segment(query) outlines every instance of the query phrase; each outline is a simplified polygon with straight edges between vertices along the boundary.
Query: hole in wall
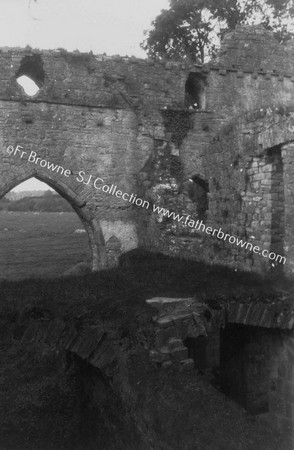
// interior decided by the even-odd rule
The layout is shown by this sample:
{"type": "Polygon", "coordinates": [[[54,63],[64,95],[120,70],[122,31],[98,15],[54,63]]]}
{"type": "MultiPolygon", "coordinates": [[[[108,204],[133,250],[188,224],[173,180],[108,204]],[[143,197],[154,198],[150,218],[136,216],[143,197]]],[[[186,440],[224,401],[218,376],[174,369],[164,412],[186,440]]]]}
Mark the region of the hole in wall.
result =
{"type": "Polygon", "coordinates": [[[277,389],[271,382],[272,370],[271,344],[279,337],[279,330],[267,329],[261,327],[231,323],[227,323],[225,328],[221,328],[218,336],[210,337],[202,335],[196,337],[187,337],[184,342],[188,349],[188,356],[194,360],[195,366],[204,377],[210,383],[218,390],[241,405],[251,414],[262,414],[269,411],[269,403],[270,389],[277,389]]]}
{"type": "Polygon", "coordinates": [[[16,74],[16,80],[18,84],[22,87],[27,96],[34,96],[38,93],[40,89],[44,84],[45,78],[45,74],[43,66],[43,62],[40,55],[26,55],[22,60],[19,68],[16,74]]]}
{"type": "Polygon", "coordinates": [[[187,108],[200,109],[205,109],[205,77],[200,73],[195,73],[191,72],[188,77],[185,86],[185,105],[187,108]]]}
{"type": "Polygon", "coordinates": [[[208,209],[208,200],[209,186],[208,181],[202,178],[198,175],[194,175],[189,178],[189,183],[187,187],[187,192],[189,197],[192,202],[196,204],[197,208],[197,213],[200,219],[205,219],[205,214],[208,209]]]}
{"type": "Polygon", "coordinates": [[[196,368],[202,373],[206,370],[207,366],[207,352],[208,338],[205,336],[201,335],[197,337],[187,337],[184,342],[184,344],[188,349],[188,357],[193,359],[196,368]]]}
{"type": "Polygon", "coordinates": [[[39,91],[40,90],[37,84],[30,78],[25,75],[24,75],[16,79],[18,84],[22,87],[26,95],[34,97],[39,91]]]}

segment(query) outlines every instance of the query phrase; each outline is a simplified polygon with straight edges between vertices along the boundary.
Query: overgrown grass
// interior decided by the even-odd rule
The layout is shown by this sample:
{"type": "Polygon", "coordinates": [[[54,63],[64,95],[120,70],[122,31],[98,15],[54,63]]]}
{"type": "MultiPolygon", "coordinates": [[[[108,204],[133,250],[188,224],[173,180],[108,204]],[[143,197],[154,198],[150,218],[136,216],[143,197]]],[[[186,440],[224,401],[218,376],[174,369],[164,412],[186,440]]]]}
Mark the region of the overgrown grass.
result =
{"type": "MultiPolygon", "coordinates": [[[[3,314],[24,314],[59,315],[65,318],[98,315],[106,320],[110,318],[127,316],[134,314],[141,309],[146,299],[156,296],[184,297],[189,296],[194,297],[201,301],[213,302],[215,307],[220,302],[235,299],[242,299],[242,301],[262,301],[266,302],[276,300],[281,297],[280,289],[292,288],[292,282],[285,280],[276,280],[250,273],[242,272],[236,272],[230,269],[218,266],[210,266],[203,263],[195,262],[140,250],[134,250],[122,256],[118,268],[103,271],[79,277],[52,279],[32,279],[14,282],[5,281],[0,284],[0,308],[3,314]]],[[[283,292],[283,300],[291,306],[291,302],[283,292]]]]}
{"type": "Polygon", "coordinates": [[[14,212],[6,212],[0,211],[0,279],[18,280],[33,277],[57,277],[81,261],[86,261],[91,259],[90,250],[87,233],[74,233],[78,229],[83,229],[83,225],[76,213],[54,213],[14,212]]]}
{"type": "MultiPolygon", "coordinates": [[[[88,372],[84,384],[75,364],[67,367],[65,354],[37,343],[25,345],[15,340],[14,326],[10,323],[26,317],[46,318],[57,316],[76,321],[100,317],[119,329],[120,340],[126,332],[129,339],[138,331],[138,318],[142,317],[142,327],[146,328],[146,314],[152,313],[145,304],[145,299],[157,296],[184,297],[189,296],[212,303],[214,307],[223,302],[238,299],[246,301],[277,301],[286,294],[278,292],[281,287],[290,289],[291,283],[286,280],[275,280],[248,273],[234,271],[226,268],[135,250],[122,256],[118,268],[80,277],[52,279],[36,279],[14,282],[1,282],[0,287],[0,346],[2,386],[0,390],[0,401],[3,411],[0,415],[1,433],[0,439],[6,447],[14,450],[40,448],[44,449],[127,448],[118,446],[116,438],[125,437],[125,430],[112,420],[111,437],[103,423],[105,411],[102,407],[96,411],[91,392],[85,391],[84,386],[92,386],[88,372]],[[98,430],[102,444],[92,443],[89,429],[98,430]]],[[[151,369],[141,353],[133,354],[130,359],[130,380],[137,390],[140,406],[138,414],[144,413],[162,441],[177,443],[177,448],[232,449],[245,441],[248,449],[276,449],[278,444],[287,449],[279,435],[260,424],[250,424],[244,411],[216,391],[193,373],[184,375],[173,371],[164,373],[151,369]]],[[[105,397],[111,413],[119,408],[112,397],[105,397]]],[[[104,385],[97,391],[97,385],[92,385],[101,396],[105,390],[104,385]]],[[[292,307],[289,295],[286,305],[292,307]]]]}

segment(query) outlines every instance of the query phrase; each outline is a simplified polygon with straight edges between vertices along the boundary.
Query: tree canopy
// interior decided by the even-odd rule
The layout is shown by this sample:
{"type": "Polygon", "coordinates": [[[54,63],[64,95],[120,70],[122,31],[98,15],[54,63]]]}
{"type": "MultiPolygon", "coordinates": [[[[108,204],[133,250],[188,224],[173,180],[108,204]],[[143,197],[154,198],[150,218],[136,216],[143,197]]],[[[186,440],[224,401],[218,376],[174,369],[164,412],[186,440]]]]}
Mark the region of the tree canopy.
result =
{"type": "Polygon", "coordinates": [[[261,24],[267,29],[272,30],[279,42],[283,43],[294,36],[294,29],[290,29],[290,20],[294,18],[294,5],[293,0],[169,0],[170,8],[162,11],[151,24],[151,29],[145,32],[145,39],[140,46],[146,51],[149,57],[158,58],[181,59],[188,59],[192,62],[202,62],[214,56],[222,35],[228,31],[233,30],[237,24],[246,24],[250,25],[261,24]]]}

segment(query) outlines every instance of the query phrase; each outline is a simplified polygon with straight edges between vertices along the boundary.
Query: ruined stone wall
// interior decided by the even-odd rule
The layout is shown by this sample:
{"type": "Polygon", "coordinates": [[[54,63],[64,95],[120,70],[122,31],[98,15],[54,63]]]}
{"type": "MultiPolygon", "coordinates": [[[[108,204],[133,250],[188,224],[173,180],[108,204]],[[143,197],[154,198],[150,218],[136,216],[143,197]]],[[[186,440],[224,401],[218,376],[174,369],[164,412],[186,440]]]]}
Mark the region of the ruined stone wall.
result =
{"type": "Polygon", "coordinates": [[[293,383],[294,379],[293,358],[294,358],[293,351],[293,330],[292,332],[284,333],[274,339],[272,335],[271,342],[271,358],[269,388],[269,409],[278,425],[282,428],[290,430],[293,430],[294,408],[294,394],[293,383]]]}
{"type": "MultiPolygon", "coordinates": [[[[215,181],[210,192],[210,201],[209,220],[213,221],[223,219],[223,228],[238,237],[268,251],[281,255],[287,256],[286,271],[291,274],[293,262],[291,250],[293,230],[290,225],[293,214],[290,197],[292,178],[289,172],[287,178],[284,170],[291,172],[291,165],[290,161],[293,156],[287,142],[293,140],[293,118],[291,114],[281,114],[259,110],[254,115],[250,114],[236,122],[224,127],[211,148],[211,155],[223,175],[217,179],[212,173],[215,181]],[[289,224],[285,227],[286,216],[289,224]],[[285,156],[287,147],[288,161],[285,156]]],[[[235,257],[237,262],[243,259],[242,265],[252,266],[256,270],[262,268],[266,269],[277,265],[276,262],[263,257],[258,253],[249,253],[236,248],[235,257]]]]}
{"type": "MultiPolygon", "coordinates": [[[[225,307],[223,315],[224,320],[220,325],[216,334],[217,327],[212,329],[209,338],[211,345],[218,335],[220,351],[218,364],[220,371],[220,383],[223,391],[243,405],[249,412],[256,414],[268,412],[273,424],[288,432],[293,430],[294,406],[293,383],[294,379],[293,362],[293,315],[292,302],[285,299],[271,302],[242,302],[232,301],[225,307]]],[[[220,311],[213,311],[213,315],[218,315],[220,311]]],[[[215,367],[216,360],[210,367],[215,367]]]]}
{"type": "Polygon", "coordinates": [[[271,33],[258,26],[253,27],[237,26],[235,31],[225,35],[218,57],[213,61],[202,66],[194,67],[193,72],[202,74],[205,78],[204,87],[205,107],[194,116],[194,125],[181,149],[185,172],[188,176],[199,169],[198,157],[206,152],[205,142],[210,142],[221,126],[225,124],[244,112],[271,109],[289,108],[294,110],[293,97],[294,86],[293,65],[293,58],[294,46],[292,41],[283,46],[276,41],[271,33]]]}
{"type": "Polygon", "coordinates": [[[170,158],[179,158],[180,169],[177,177],[169,181],[169,171],[158,153],[153,162],[161,169],[161,179],[153,180],[147,169],[148,187],[144,195],[184,217],[181,222],[160,217],[152,218],[150,227],[152,238],[160,228],[157,244],[162,251],[229,265],[236,268],[258,271],[267,271],[278,267],[288,273],[293,273],[292,237],[293,203],[290,197],[293,175],[292,165],[293,149],[289,142],[293,141],[294,81],[293,74],[293,43],[281,47],[270,33],[259,27],[237,27],[236,31],[226,37],[218,58],[207,65],[194,67],[193,73],[200,74],[203,80],[202,109],[189,108],[191,124],[181,142],[177,143],[176,130],[170,133],[165,152],[170,152],[170,158]],[[213,229],[221,227],[223,232],[252,243],[252,248],[256,246],[278,255],[287,257],[287,264],[282,264],[218,239],[182,224],[188,214],[196,221],[201,219],[213,229]],[[208,184],[208,207],[204,217],[199,216],[197,204],[189,195],[189,179],[198,176],[208,184]]]}
{"type": "Polygon", "coordinates": [[[136,209],[133,204],[118,197],[101,191],[102,184],[117,186],[117,190],[135,195],[137,191],[137,174],[151,153],[153,146],[153,136],[164,135],[161,109],[169,107],[183,107],[185,94],[185,73],[181,63],[163,64],[128,58],[99,56],[62,51],[41,51],[28,49],[1,49],[0,56],[1,83],[0,88],[1,155],[0,172],[0,192],[1,196],[18,184],[32,176],[46,182],[70,202],[80,216],[89,235],[94,269],[106,264],[105,245],[111,260],[119,254],[137,246],[136,209]],[[34,96],[27,96],[16,80],[20,75],[27,75],[37,83],[40,91],[34,96]],[[41,160],[62,166],[67,172],[49,170],[45,162],[40,164],[41,160]],[[7,148],[16,148],[18,144],[19,149],[12,154],[7,154],[7,148]],[[98,176],[98,180],[95,189],[94,182],[98,176]]]}
{"type": "Polygon", "coordinates": [[[267,296],[265,301],[245,298],[241,301],[229,298],[227,302],[215,301],[214,307],[192,298],[168,298],[156,297],[145,301],[158,312],[152,317],[155,325],[153,346],[149,354],[153,362],[159,367],[188,370],[194,367],[210,376],[214,373],[216,377],[215,381],[224,393],[238,402],[250,413],[255,415],[266,413],[273,424],[289,432],[293,432],[294,406],[294,388],[293,351],[294,335],[293,331],[294,315],[291,297],[273,295],[270,300],[267,296]]]}
{"type": "Polygon", "coordinates": [[[293,368],[293,332],[255,327],[233,325],[226,328],[222,333],[222,346],[220,371],[222,388],[225,392],[243,405],[249,412],[256,414],[269,412],[269,416],[275,425],[285,431],[292,432],[294,413],[293,406],[293,379],[294,375],[293,368]]]}
{"type": "Polygon", "coordinates": [[[294,244],[293,240],[294,230],[294,199],[293,195],[294,189],[294,176],[293,172],[294,156],[294,146],[293,141],[288,143],[283,146],[281,151],[284,170],[284,221],[285,225],[284,234],[284,250],[287,257],[287,264],[286,273],[294,273],[294,244]]]}
{"type": "MultiPolygon", "coordinates": [[[[154,240],[158,231],[156,243],[165,252],[195,257],[222,264],[228,264],[235,268],[262,271],[283,267],[284,272],[293,273],[293,201],[291,196],[293,180],[293,145],[288,143],[294,140],[294,116],[285,110],[260,110],[242,115],[222,126],[209,144],[206,116],[201,113],[190,114],[192,118],[196,116],[202,121],[202,129],[197,136],[204,141],[196,142],[194,160],[191,156],[189,168],[189,175],[185,175],[181,151],[189,141],[192,147],[191,134],[188,130],[188,135],[179,151],[171,144],[165,141],[165,158],[175,163],[178,157],[179,168],[172,179],[171,166],[167,165],[158,151],[149,167],[142,169],[148,187],[144,194],[149,200],[174,212],[184,219],[180,221],[160,215],[150,216],[150,234],[154,240]],[[207,196],[207,209],[204,215],[199,215],[197,200],[189,195],[189,186],[198,186],[187,179],[197,173],[203,180],[207,180],[209,192],[202,194],[207,196]],[[194,221],[202,219],[206,226],[216,229],[242,240],[246,248],[229,243],[187,225],[186,219],[189,214],[194,221]],[[261,255],[261,250],[266,250],[268,255],[273,252],[288,259],[286,263],[282,260],[272,260],[261,255]],[[255,246],[261,248],[257,253],[252,251],[255,246]],[[157,166],[157,176],[153,175],[157,166]]],[[[190,159],[185,155],[187,163],[190,159]]]]}
{"type": "Polygon", "coordinates": [[[242,70],[262,71],[266,72],[271,71],[274,73],[288,73],[289,76],[293,71],[294,65],[293,57],[294,43],[290,40],[284,45],[279,45],[272,33],[260,25],[251,26],[237,25],[234,31],[226,34],[223,39],[222,43],[222,47],[216,60],[223,65],[227,67],[231,67],[242,70]]]}
{"type": "Polygon", "coordinates": [[[153,212],[153,205],[158,205],[185,217],[205,222],[206,226],[218,228],[238,238],[253,239],[256,244],[287,257],[287,273],[293,272],[293,202],[291,198],[294,125],[292,42],[283,47],[275,41],[271,34],[259,27],[239,27],[225,38],[218,58],[203,66],[184,64],[180,62],[157,62],[125,57],[49,51],[26,49],[1,49],[0,56],[1,83],[0,90],[1,150],[1,196],[32,175],[46,182],[69,200],[81,218],[88,232],[95,268],[103,266],[108,259],[114,261],[120,253],[140,245],[167,253],[259,271],[269,270],[273,264],[258,254],[249,253],[189,226],[181,221],[153,212]],[[27,156],[33,151],[39,157],[61,165],[70,170],[70,175],[66,177],[20,158],[20,154],[8,156],[6,150],[9,145],[20,145],[27,156]],[[143,208],[101,190],[103,184],[116,186],[123,193],[133,194],[149,203],[149,208],[143,208]],[[17,83],[17,77],[26,74],[35,80],[40,88],[36,96],[28,97],[17,83]],[[93,183],[97,177],[101,178],[97,190],[93,183]]]}

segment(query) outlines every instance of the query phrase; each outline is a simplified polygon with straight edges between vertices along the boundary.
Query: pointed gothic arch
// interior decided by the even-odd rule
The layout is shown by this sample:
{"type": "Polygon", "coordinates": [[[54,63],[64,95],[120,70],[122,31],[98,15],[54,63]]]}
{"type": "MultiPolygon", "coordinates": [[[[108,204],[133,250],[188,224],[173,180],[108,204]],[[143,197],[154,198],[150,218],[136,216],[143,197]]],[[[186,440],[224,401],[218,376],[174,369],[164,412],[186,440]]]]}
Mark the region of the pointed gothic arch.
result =
{"type": "Polygon", "coordinates": [[[45,183],[68,201],[80,219],[87,233],[91,254],[91,268],[93,272],[104,268],[106,263],[105,243],[102,231],[99,223],[92,212],[87,205],[70,187],[60,180],[55,180],[42,174],[36,173],[28,175],[19,175],[12,178],[3,186],[0,185],[0,199],[18,185],[26,181],[31,178],[35,178],[40,181],[45,183]]]}

